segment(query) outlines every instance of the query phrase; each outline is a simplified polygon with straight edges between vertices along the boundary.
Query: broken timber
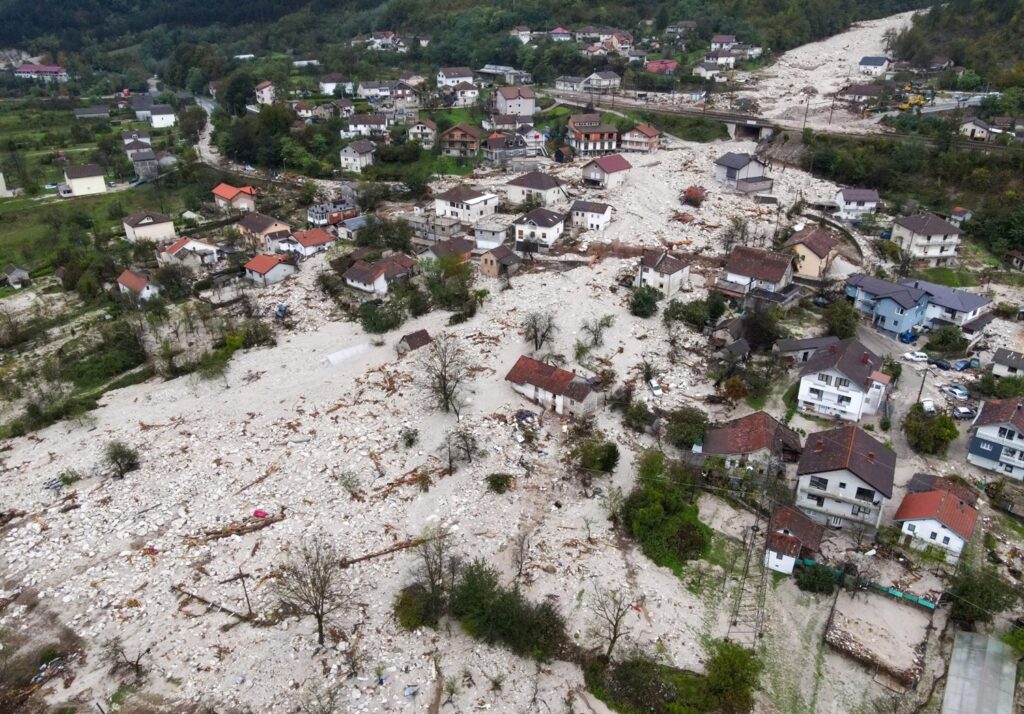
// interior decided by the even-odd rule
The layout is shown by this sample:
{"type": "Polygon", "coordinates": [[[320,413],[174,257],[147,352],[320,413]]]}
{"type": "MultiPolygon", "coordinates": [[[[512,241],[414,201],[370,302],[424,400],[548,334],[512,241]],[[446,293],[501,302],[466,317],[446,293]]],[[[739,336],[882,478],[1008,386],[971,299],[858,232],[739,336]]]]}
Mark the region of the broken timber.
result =
{"type": "Polygon", "coordinates": [[[439,536],[433,536],[433,537],[409,539],[385,549],[352,559],[343,557],[340,564],[342,568],[346,568],[356,563],[372,559],[417,546],[432,541],[439,536]]]}
{"type": "Polygon", "coordinates": [[[264,517],[250,516],[239,522],[230,524],[222,528],[205,531],[201,536],[189,536],[185,538],[189,546],[193,546],[205,544],[211,541],[238,535],[242,535],[257,531],[285,519],[285,507],[281,506],[280,512],[276,515],[272,515],[264,517]]]}
{"type": "Polygon", "coordinates": [[[201,596],[186,590],[180,585],[172,585],[171,590],[183,597],[194,600],[206,605],[210,609],[220,611],[235,617],[242,621],[248,621],[250,617],[226,607],[219,603],[207,599],[201,596]]]}

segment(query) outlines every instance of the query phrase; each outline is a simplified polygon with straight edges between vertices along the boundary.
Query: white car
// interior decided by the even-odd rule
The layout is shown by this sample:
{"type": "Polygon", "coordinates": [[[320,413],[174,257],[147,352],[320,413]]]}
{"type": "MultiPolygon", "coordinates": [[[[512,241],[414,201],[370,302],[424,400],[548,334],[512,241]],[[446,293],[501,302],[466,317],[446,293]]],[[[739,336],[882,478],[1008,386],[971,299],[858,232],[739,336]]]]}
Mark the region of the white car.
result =
{"type": "Polygon", "coordinates": [[[926,353],[918,351],[912,351],[903,354],[902,359],[909,362],[916,362],[923,363],[928,361],[928,356],[926,353]]]}
{"type": "Polygon", "coordinates": [[[651,379],[649,382],[649,386],[653,395],[656,397],[660,397],[663,396],[663,391],[656,379],[651,379]]]}
{"type": "Polygon", "coordinates": [[[934,402],[932,399],[923,399],[920,403],[923,410],[925,414],[935,414],[936,410],[934,402]]]}
{"type": "Polygon", "coordinates": [[[963,385],[955,384],[941,389],[942,392],[959,401],[966,401],[969,397],[969,392],[963,385]]]}

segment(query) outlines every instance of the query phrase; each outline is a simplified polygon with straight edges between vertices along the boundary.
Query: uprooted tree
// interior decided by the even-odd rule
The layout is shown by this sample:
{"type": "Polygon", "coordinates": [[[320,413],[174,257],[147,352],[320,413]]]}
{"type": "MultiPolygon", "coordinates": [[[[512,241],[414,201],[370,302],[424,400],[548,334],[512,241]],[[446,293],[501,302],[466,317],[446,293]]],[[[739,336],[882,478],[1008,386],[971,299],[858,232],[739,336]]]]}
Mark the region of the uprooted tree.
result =
{"type": "Polygon", "coordinates": [[[449,333],[441,333],[424,350],[420,363],[422,376],[441,409],[446,412],[460,413],[458,397],[463,385],[470,375],[469,363],[464,350],[457,337],[449,333]]]}
{"type": "Polygon", "coordinates": [[[278,576],[273,583],[273,590],[284,606],[290,610],[315,618],[317,625],[318,644],[323,646],[325,642],[325,627],[334,614],[347,608],[349,603],[349,593],[344,589],[342,576],[343,572],[342,560],[335,548],[321,535],[310,540],[303,541],[298,550],[286,563],[279,568],[278,576]]]}
{"type": "Polygon", "coordinates": [[[557,330],[553,315],[549,313],[532,312],[527,315],[523,321],[522,328],[526,339],[534,344],[534,350],[539,350],[545,345],[552,341],[557,330]]]}

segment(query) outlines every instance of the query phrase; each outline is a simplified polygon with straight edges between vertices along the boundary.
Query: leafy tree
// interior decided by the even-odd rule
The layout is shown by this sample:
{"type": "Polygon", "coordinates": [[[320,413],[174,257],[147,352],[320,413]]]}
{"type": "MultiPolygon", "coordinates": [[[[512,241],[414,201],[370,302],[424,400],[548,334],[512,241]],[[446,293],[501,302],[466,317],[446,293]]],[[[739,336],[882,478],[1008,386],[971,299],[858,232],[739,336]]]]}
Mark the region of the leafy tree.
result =
{"type": "Polygon", "coordinates": [[[200,134],[205,127],[207,122],[207,113],[202,107],[196,106],[188,106],[178,111],[177,123],[184,136],[192,143],[198,142],[200,134]]]}
{"type": "Polygon", "coordinates": [[[623,414],[623,424],[631,430],[639,433],[643,433],[653,420],[653,415],[650,410],[644,402],[638,400],[632,402],[625,410],[623,414]]]}
{"type": "Polygon", "coordinates": [[[855,336],[859,322],[858,313],[851,303],[845,300],[834,300],[824,311],[824,321],[829,334],[844,340],[855,336]]]}
{"type": "Polygon", "coordinates": [[[837,576],[833,569],[819,562],[811,566],[801,567],[796,576],[796,584],[802,590],[815,593],[830,594],[834,592],[837,582],[837,576]]]}
{"type": "Polygon", "coordinates": [[[630,299],[629,307],[631,314],[638,317],[647,318],[653,316],[657,311],[657,303],[664,295],[658,290],[650,286],[643,286],[634,289],[630,299]]]}
{"type": "Polygon", "coordinates": [[[358,246],[371,247],[401,251],[411,250],[412,228],[405,220],[392,220],[370,217],[362,229],[357,233],[355,241],[358,246]]]}
{"type": "Polygon", "coordinates": [[[115,440],[107,444],[104,451],[104,461],[114,474],[114,478],[122,479],[130,472],[139,468],[140,462],[138,451],[123,441],[115,440]]]}
{"type": "Polygon", "coordinates": [[[763,664],[754,652],[736,643],[720,640],[712,643],[709,648],[710,658],[708,662],[705,684],[710,694],[717,703],[716,711],[735,714],[752,711],[753,705],[753,692],[757,688],[763,664]]]}
{"type": "Polygon", "coordinates": [[[588,473],[609,473],[614,470],[618,463],[620,456],[618,448],[614,442],[601,440],[596,438],[588,438],[577,444],[572,451],[572,456],[578,465],[580,469],[588,473]]]}
{"type": "Polygon", "coordinates": [[[951,599],[951,617],[970,626],[979,623],[991,622],[996,615],[1014,606],[1020,598],[1020,593],[1001,576],[994,568],[988,567],[981,569],[961,570],[948,592],[951,599]]]}
{"type": "Polygon", "coordinates": [[[639,544],[645,555],[658,565],[671,568],[678,574],[684,562],[700,557],[705,553],[711,542],[711,530],[699,520],[697,506],[691,503],[693,476],[683,469],[675,468],[656,476],[651,474],[630,493],[623,506],[622,521],[639,544]]]}
{"type": "Polygon", "coordinates": [[[939,455],[945,454],[949,444],[959,436],[959,432],[955,423],[948,414],[942,413],[929,415],[925,413],[921,404],[914,404],[904,420],[903,427],[909,446],[920,454],[939,455]]]}
{"type": "Polygon", "coordinates": [[[763,307],[747,312],[743,319],[744,335],[753,350],[769,350],[777,340],[782,337],[783,333],[776,316],[769,310],[763,307]]]}
{"type": "Polygon", "coordinates": [[[966,350],[969,342],[962,332],[960,328],[954,325],[948,325],[940,328],[930,334],[926,347],[927,352],[941,355],[954,356],[963,354],[966,350]]]}
{"type": "Polygon", "coordinates": [[[386,302],[379,300],[372,300],[361,304],[358,310],[358,316],[363,329],[367,332],[373,334],[385,333],[400,326],[405,318],[403,309],[396,301],[386,302]]]}
{"type": "Polygon", "coordinates": [[[668,414],[666,421],[665,436],[670,443],[681,449],[688,449],[702,439],[707,425],[707,414],[696,407],[684,406],[668,414]]]}

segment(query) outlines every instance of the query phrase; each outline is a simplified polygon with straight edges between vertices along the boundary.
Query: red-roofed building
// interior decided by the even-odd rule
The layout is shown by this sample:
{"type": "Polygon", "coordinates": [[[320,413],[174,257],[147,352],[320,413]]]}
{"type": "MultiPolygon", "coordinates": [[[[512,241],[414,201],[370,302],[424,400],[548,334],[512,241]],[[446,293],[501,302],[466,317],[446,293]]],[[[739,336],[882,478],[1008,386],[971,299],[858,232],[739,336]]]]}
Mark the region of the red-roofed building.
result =
{"type": "Polygon", "coordinates": [[[625,181],[632,166],[624,157],[618,154],[614,154],[593,159],[582,167],[582,177],[585,185],[607,188],[613,188],[619,186],[625,181]]]}
{"type": "Polygon", "coordinates": [[[274,255],[258,254],[244,265],[245,277],[260,285],[265,287],[282,281],[296,272],[295,267],[288,262],[288,257],[284,255],[274,255]]]}
{"type": "Polygon", "coordinates": [[[14,70],[14,76],[21,79],[38,79],[47,82],[52,82],[63,83],[69,81],[69,76],[66,70],[62,67],[58,65],[48,65],[27,63],[21,65],[14,70]]]}
{"type": "Polygon", "coordinates": [[[197,268],[214,265],[220,258],[220,251],[216,246],[187,237],[184,237],[161,248],[157,255],[158,262],[162,264],[171,263],[178,263],[191,268],[197,268]]]}
{"type": "Polygon", "coordinates": [[[778,506],[773,512],[770,520],[767,538],[767,545],[764,564],[769,569],[786,574],[791,574],[797,559],[804,555],[811,555],[819,550],[824,531],[823,527],[798,510],[788,506],[778,506]]]}
{"type": "Polygon", "coordinates": [[[956,561],[972,535],[977,521],[978,511],[951,491],[935,490],[921,493],[908,493],[904,498],[893,520],[902,526],[901,531],[904,538],[904,545],[920,550],[928,548],[939,548],[947,551],[947,560],[956,561]]]}
{"type": "Polygon", "coordinates": [[[645,65],[645,71],[661,75],[673,75],[676,71],[678,67],[678,61],[670,59],[660,59],[649,61],[645,65]]]}
{"type": "Polygon", "coordinates": [[[652,153],[660,147],[660,142],[661,132],[652,126],[647,124],[640,124],[621,135],[621,149],[624,151],[646,153],[652,153]]]}
{"type": "Polygon", "coordinates": [[[141,301],[146,301],[159,294],[159,287],[153,283],[152,277],[148,271],[139,271],[127,269],[122,272],[117,281],[120,293],[124,294],[128,294],[141,301]]]}
{"type": "Polygon", "coordinates": [[[255,211],[255,190],[251,185],[238,188],[225,183],[220,183],[212,191],[216,205],[224,210],[255,211]]]}
{"type": "Polygon", "coordinates": [[[521,356],[506,376],[515,391],[545,408],[549,408],[561,415],[576,416],[588,414],[596,408],[597,398],[587,381],[571,372],[539,361],[528,356],[521,356]]]}
{"type": "Polygon", "coordinates": [[[390,286],[394,282],[407,280],[412,276],[416,263],[415,259],[400,253],[395,253],[371,263],[358,259],[342,276],[348,286],[358,290],[382,296],[387,294],[390,286]]]}
{"type": "Polygon", "coordinates": [[[334,241],[334,237],[322,228],[316,228],[308,230],[297,231],[290,236],[277,242],[278,250],[295,253],[305,258],[320,252],[325,252],[334,241]]]}

